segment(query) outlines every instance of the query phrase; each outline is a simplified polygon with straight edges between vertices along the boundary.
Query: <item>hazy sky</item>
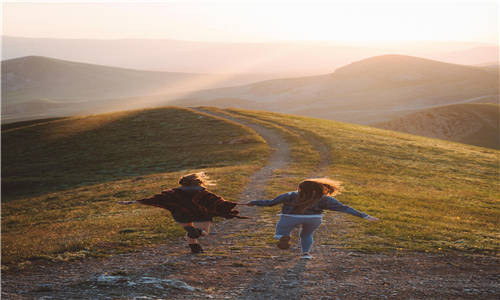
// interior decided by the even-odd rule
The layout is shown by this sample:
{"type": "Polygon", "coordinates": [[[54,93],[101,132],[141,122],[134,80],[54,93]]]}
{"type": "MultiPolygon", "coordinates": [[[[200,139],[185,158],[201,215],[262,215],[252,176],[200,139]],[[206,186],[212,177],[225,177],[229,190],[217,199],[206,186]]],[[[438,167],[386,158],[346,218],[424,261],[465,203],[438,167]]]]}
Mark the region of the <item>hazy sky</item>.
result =
{"type": "Polygon", "coordinates": [[[49,4],[34,0],[29,3],[18,1],[3,1],[3,35],[34,37],[113,39],[124,38],[157,38],[204,41],[256,42],[304,40],[355,42],[418,40],[467,41],[482,42],[498,44],[499,4],[495,0],[457,1],[436,0],[404,1],[304,1],[184,1],[114,1],[82,1],[78,3],[69,1],[56,1],[49,4]]]}

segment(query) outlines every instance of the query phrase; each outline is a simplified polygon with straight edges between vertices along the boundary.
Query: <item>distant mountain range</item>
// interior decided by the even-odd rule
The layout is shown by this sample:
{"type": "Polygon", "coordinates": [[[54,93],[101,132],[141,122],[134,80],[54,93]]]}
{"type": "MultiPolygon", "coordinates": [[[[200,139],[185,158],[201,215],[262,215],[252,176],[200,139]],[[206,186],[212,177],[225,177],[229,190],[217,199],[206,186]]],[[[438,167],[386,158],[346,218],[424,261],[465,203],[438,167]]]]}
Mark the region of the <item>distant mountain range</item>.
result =
{"type": "Polygon", "coordinates": [[[447,140],[496,149],[500,149],[500,104],[457,104],[429,109],[421,111],[392,120],[374,125],[375,127],[408,133],[423,136],[447,140]]]}
{"type": "Polygon", "coordinates": [[[195,74],[185,73],[144,71],[68,61],[45,57],[35,56],[29,56],[2,61],[2,86],[1,90],[2,100],[2,115],[4,120],[19,120],[46,116],[76,114],[84,112],[91,113],[98,111],[108,111],[114,107],[125,107],[132,104],[129,98],[141,97],[144,103],[131,106],[135,108],[152,105],[143,98],[158,95],[164,101],[202,89],[242,84],[267,79],[274,76],[269,74],[225,75],[195,74]]]}
{"type": "Polygon", "coordinates": [[[479,43],[421,41],[361,45],[324,42],[241,43],[185,41],[162,39],[72,39],[32,38],[5,36],[2,39],[2,60],[29,56],[44,56],[67,60],[134,69],[190,73],[229,74],[282,74],[275,78],[307,76],[330,73],[336,69],[352,62],[371,57],[387,54],[397,54],[415,56],[452,63],[475,65],[499,61],[499,45],[479,43]]]}
{"type": "Polygon", "coordinates": [[[201,105],[257,109],[296,114],[361,124],[372,124],[388,120],[423,109],[451,104],[472,102],[480,100],[489,101],[499,94],[499,71],[486,70],[481,67],[476,67],[452,64],[415,57],[396,55],[384,55],[355,62],[338,69],[333,74],[307,77],[271,80],[248,85],[202,91],[191,94],[189,98],[173,102],[177,105],[201,105]]]}
{"type": "Polygon", "coordinates": [[[491,66],[466,66],[401,55],[383,55],[357,61],[339,68],[333,73],[315,76],[267,80],[249,84],[220,88],[206,88],[252,81],[250,77],[228,77],[220,75],[143,71],[67,61],[44,57],[32,56],[2,61],[2,123],[34,119],[86,114],[169,105],[190,106],[211,106],[253,109],[288,113],[369,125],[373,124],[385,128],[490,147],[498,147],[494,135],[498,133],[498,127],[486,125],[477,120],[478,116],[487,116],[491,124],[499,115],[482,113],[488,109],[495,110],[489,106],[479,109],[475,106],[459,106],[464,113],[457,115],[454,104],[475,103],[499,103],[499,69],[491,66]],[[434,113],[440,121],[428,122],[417,112],[429,109],[438,109],[434,113]],[[463,122],[449,135],[440,133],[443,128],[452,128],[461,117],[463,122]],[[405,120],[404,116],[417,113],[405,120]],[[481,137],[478,143],[472,137],[481,137]],[[462,128],[475,128],[464,132],[462,128]],[[414,127],[421,129],[412,131],[414,127]]]}
{"type": "Polygon", "coordinates": [[[46,98],[56,100],[81,100],[102,99],[176,93],[216,87],[220,87],[247,83],[274,77],[275,75],[252,74],[227,76],[223,75],[149,71],[120,68],[107,66],[68,61],[46,57],[36,56],[29,56],[2,61],[2,96],[19,101],[30,101],[35,99],[46,98]]]}
{"type": "Polygon", "coordinates": [[[40,99],[62,100],[67,101],[105,99],[168,93],[170,89],[182,90],[182,84],[188,81],[205,79],[210,75],[143,71],[96,65],[36,56],[29,56],[20,58],[2,61],[2,97],[10,101],[30,101],[40,99]]]}

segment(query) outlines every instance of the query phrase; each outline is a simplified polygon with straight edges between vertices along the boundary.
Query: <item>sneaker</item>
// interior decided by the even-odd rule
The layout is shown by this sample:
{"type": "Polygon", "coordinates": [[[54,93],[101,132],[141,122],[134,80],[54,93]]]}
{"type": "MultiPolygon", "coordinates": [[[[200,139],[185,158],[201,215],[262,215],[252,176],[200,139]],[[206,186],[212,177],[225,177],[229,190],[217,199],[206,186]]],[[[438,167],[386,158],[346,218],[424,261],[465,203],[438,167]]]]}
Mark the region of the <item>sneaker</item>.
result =
{"type": "Polygon", "coordinates": [[[195,254],[202,253],[203,251],[203,250],[200,245],[201,244],[189,244],[190,250],[191,248],[191,253],[195,254]]]}
{"type": "Polygon", "coordinates": [[[193,227],[194,226],[185,226],[184,228],[187,232],[187,236],[190,238],[195,239],[203,235],[204,230],[203,232],[201,229],[193,227]]]}
{"type": "Polygon", "coordinates": [[[289,236],[282,236],[279,240],[277,244],[277,247],[284,250],[290,248],[290,242],[289,244],[290,238],[289,236]]]}
{"type": "Polygon", "coordinates": [[[312,259],[313,257],[308,253],[303,253],[301,257],[303,259],[312,259]]]}

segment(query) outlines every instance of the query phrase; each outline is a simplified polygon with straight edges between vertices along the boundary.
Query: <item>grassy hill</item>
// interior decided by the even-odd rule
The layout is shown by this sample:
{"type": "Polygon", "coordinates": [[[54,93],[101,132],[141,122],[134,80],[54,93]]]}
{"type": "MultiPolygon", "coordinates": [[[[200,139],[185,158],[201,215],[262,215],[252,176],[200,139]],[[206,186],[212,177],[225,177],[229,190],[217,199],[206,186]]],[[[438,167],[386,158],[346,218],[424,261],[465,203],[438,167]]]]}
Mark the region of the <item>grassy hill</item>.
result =
{"type": "Polygon", "coordinates": [[[429,137],[436,138],[496,149],[500,149],[500,104],[478,104],[459,104],[434,108],[421,111],[386,122],[381,123],[374,125],[375,127],[403,132],[429,137]]]}
{"type": "MultiPolygon", "coordinates": [[[[356,125],[290,115],[258,111],[229,110],[233,113],[287,128],[300,134],[298,139],[303,141],[312,136],[322,141],[328,149],[330,160],[326,173],[330,177],[344,182],[345,191],[336,199],[384,220],[375,226],[360,222],[347,225],[349,234],[339,234],[339,228],[330,228],[332,240],[343,243],[346,248],[368,251],[407,251],[444,252],[486,253],[498,255],[500,233],[498,229],[500,213],[500,186],[498,179],[500,172],[499,151],[356,125]]],[[[277,182],[284,182],[283,178],[277,178],[277,182]]],[[[297,157],[301,161],[308,163],[304,158],[297,157]]],[[[270,192],[275,195],[277,190],[270,192]]]]}
{"type": "Polygon", "coordinates": [[[129,69],[70,61],[38,56],[26,56],[2,61],[2,122],[8,121],[12,122],[31,119],[99,113],[119,110],[151,107],[159,101],[164,104],[168,99],[175,97],[180,93],[188,93],[199,89],[220,87],[253,82],[273,77],[272,75],[253,74],[241,75],[217,74],[216,75],[170,72],[158,72],[129,69]]]}
{"type": "Polygon", "coordinates": [[[75,62],[39,56],[29,56],[2,61],[2,98],[9,102],[23,102],[41,99],[48,99],[62,101],[92,100],[158,94],[164,94],[184,81],[195,80],[208,75],[181,73],[157,72],[136,70],[75,62]]]}
{"type": "Polygon", "coordinates": [[[499,94],[498,85],[499,80],[498,72],[490,72],[477,67],[452,64],[415,57],[399,55],[383,55],[358,61],[337,69],[334,73],[320,76],[271,80],[243,86],[203,91],[189,95],[186,99],[174,103],[178,105],[206,105],[258,109],[316,117],[360,124],[371,124],[388,120],[425,108],[472,101],[499,94]],[[228,99],[239,99],[238,103],[230,106],[228,99]]]}
{"type": "MultiPolygon", "coordinates": [[[[37,258],[61,260],[133,250],[139,246],[155,244],[182,234],[182,229],[162,210],[146,207],[122,207],[116,201],[138,199],[175,185],[178,178],[188,172],[204,170],[219,183],[211,189],[234,201],[246,183],[249,175],[265,162],[270,150],[260,137],[244,126],[187,109],[167,107],[154,109],[23,123],[2,130],[2,263],[7,265],[37,258]]],[[[314,137],[323,143],[330,158],[325,168],[327,176],[344,182],[345,191],[337,198],[343,202],[382,219],[381,223],[368,225],[354,218],[347,217],[346,234],[339,233],[338,228],[329,228],[332,239],[351,249],[367,251],[417,251],[497,254],[499,246],[499,172],[498,151],[374,128],[317,119],[258,111],[231,110],[226,112],[258,122],[281,132],[290,144],[292,161],[286,169],[276,171],[276,176],[268,187],[269,197],[295,189],[298,181],[310,175],[319,161],[319,152],[306,137],[314,137]]],[[[274,216],[275,210],[263,211],[263,218],[274,216]]],[[[273,231],[272,224],[262,230],[273,231]]]]}
{"type": "Polygon", "coordinates": [[[18,127],[2,130],[2,263],[8,263],[38,256],[51,255],[56,257],[65,253],[92,253],[110,248],[126,248],[138,243],[143,244],[161,240],[180,232],[161,211],[147,208],[125,209],[115,203],[120,200],[136,199],[158,193],[163,189],[176,185],[178,178],[185,173],[204,170],[220,183],[212,189],[230,199],[234,199],[249,176],[267,157],[268,150],[262,139],[253,132],[236,124],[214,119],[182,108],[164,108],[153,110],[128,111],[110,114],[23,123],[18,127]]]}
{"type": "Polygon", "coordinates": [[[210,76],[197,74],[157,72],[135,70],[68,61],[38,56],[29,56],[2,61],[2,76],[2,116],[3,122],[61,116],[67,116],[98,111],[103,105],[102,100],[121,99],[113,105],[123,108],[120,104],[126,105],[128,98],[149,95],[162,94],[189,89],[189,83],[206,80],[210,80],[210,76]]]}

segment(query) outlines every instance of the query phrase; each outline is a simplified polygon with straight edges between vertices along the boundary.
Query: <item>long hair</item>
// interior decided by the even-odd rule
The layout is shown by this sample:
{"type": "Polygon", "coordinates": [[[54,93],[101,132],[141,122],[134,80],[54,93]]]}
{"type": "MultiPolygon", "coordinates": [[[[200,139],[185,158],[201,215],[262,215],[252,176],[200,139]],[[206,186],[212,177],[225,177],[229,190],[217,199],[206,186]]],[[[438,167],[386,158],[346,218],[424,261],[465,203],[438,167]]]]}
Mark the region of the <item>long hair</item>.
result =
{"type": "Polygon", "coordinates": [[[185,175],[184,176],[180,178],[179,183],[180,185],[185,186],[203,186],[205,187],[209,185],[215,185],[214,182],[210,181],[208,176],[203,172],[199,172],[197,173],[193,173],[185,175]]]}
{"type": "Polygon", "coordinates": [[[323,196],[327,195],[332,196],[340,193],[341,189],[341,182],[336,181],[326,178],[313,178],[311,179],[307,179],[303,181],[299,184],[299,191],[297,200],[294,207],[294,212],[298,213],[302,212],[306,209],[311,207],[315,205],[323,196]]]}

